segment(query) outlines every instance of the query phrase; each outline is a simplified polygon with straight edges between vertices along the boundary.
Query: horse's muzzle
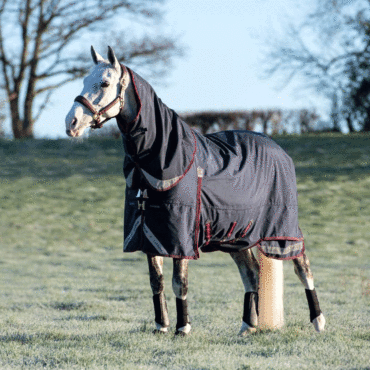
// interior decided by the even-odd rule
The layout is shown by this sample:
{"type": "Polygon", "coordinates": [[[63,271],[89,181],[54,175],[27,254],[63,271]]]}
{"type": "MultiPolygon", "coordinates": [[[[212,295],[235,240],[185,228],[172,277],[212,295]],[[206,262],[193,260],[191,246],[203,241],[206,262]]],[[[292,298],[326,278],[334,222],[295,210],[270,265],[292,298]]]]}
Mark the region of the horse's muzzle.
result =
{"type": "Polygon", "coordinates": [[[73,127],[74,129],[77,123],[77,119],[75,118],[74,117],[70,125],[71,129],[66,129],[66,134],[69,136],[74,137],[78,136],[78,130],[74,130],[73,127]]]}
{"type": "Polygon", "coordinates": [[[71,137],[75,137],[79,136],[79,132],[76,130],[67,129],[66,132],[67,135],[71,137]]]}

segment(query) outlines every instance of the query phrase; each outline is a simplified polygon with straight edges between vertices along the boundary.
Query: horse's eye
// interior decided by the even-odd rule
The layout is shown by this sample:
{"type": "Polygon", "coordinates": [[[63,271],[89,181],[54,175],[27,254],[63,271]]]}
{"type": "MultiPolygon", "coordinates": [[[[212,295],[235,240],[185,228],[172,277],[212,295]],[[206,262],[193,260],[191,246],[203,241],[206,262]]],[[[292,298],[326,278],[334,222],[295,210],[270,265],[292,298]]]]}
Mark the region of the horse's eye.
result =
{"type": "Polygon", "coordinates": [[[101,83],[101,87],[103,88],[107,88],[109,86],[109,82],[108,81],[104,81],[101,83]]]}

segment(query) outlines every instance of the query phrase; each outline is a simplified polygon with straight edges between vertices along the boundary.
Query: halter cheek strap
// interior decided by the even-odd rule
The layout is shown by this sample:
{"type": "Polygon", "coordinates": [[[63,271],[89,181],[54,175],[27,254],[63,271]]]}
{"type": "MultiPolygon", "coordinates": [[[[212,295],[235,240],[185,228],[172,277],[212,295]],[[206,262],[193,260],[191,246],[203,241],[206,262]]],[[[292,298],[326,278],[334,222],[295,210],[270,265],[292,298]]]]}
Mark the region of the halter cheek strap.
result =
{"type": "Polygon", "coordinates": [[[93,113],[93,123],[90,127],[94,129],[101,128],[103,125],[104,121],[101,120],[103,114],[107,112],[118,103],[120,104],[120,111],[123,109],[124,99],[123,95],[128,85],[128,72],[125,66],[121,65],[121,69],[120,88],[118,96],[110,103],[101,109],[97,111],[92,104],[84,97],[81,95],[77,96],[74,101],[79,103],[86,107],[89,111],[93,113]]]}

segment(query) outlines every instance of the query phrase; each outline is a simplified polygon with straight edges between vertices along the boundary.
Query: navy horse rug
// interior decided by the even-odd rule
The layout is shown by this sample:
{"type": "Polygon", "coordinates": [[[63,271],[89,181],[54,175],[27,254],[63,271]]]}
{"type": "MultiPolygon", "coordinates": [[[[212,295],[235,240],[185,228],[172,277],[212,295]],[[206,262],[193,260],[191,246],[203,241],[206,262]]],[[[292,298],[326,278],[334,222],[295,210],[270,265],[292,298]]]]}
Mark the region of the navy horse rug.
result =
{"type": "Polygon", "coordinates": [[[117,122],[122,132],[125,152],[124,171],[126,179],[126,188],[124,232],[124,252],[142,251],[148,254],[176,258],[198,259],[200,250],[206,252],[218,250],[231,252],[258,246],[266,256],[278,259],[293,259],[303,254],[304,250],[303,236],[298,224],[298,211],[296,181],[294,164],[285,151],[267,136],[249,131],[227,131],[206,135],[202,135],[188,126],[175,112],[162,103],[148,83],[133,71],[128,70],[134,83],[138,113],[133,122],[117,122]]]}

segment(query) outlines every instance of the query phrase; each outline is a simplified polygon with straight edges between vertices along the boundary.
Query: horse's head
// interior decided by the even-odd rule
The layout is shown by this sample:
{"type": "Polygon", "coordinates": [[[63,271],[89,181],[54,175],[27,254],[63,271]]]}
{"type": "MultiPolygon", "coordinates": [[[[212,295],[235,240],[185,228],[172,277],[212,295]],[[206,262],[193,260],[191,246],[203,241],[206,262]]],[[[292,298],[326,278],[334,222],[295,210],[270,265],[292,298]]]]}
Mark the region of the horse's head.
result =
{"type": "Polygon", "coordinates": [[[125,89],[129,78],[127,70],[122,68],[112,49],[108,46],[108,60],[103,59],[91,46],[91,53],[95,65],[90,74],[84,80],[84,86],[80,95],[76,98],[74,103],[66,118],[66,134],[72,137],[77,137],[82,135],[86,128],[92,127],[97,128],[101,127],[104,122],[118,115],[123,107],[125,89]]]}

